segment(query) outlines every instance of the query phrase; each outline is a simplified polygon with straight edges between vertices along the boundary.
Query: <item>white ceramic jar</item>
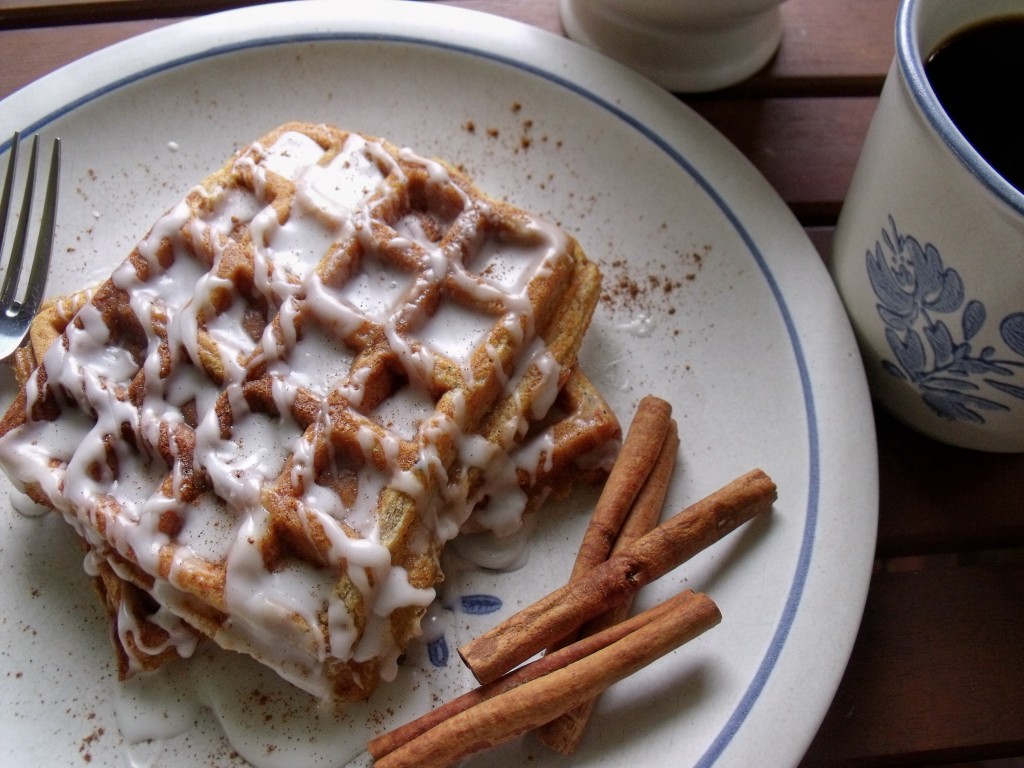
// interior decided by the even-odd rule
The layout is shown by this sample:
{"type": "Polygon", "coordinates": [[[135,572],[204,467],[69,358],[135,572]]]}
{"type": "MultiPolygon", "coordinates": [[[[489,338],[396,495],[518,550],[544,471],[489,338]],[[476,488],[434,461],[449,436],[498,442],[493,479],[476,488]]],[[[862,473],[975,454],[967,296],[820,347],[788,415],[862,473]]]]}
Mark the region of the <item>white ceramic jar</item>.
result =
{"type": "Polygon", "coordinates": [[[685,92],[699,92],[720,89],[745,79],[763,67],[775,53],[781,40],[782,30],[780,7],[782,0],[561,0],[560,9],[563,26],[569,37],[598,50],[642,73],[669,90],[685,92]]]}

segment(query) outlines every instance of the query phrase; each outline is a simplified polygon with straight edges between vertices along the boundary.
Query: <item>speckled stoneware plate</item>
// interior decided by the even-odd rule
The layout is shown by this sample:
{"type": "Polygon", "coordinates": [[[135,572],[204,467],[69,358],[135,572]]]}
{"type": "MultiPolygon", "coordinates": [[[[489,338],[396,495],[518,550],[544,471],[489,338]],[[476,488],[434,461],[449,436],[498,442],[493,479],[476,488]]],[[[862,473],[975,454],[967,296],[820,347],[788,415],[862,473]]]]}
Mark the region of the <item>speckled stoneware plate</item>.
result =
{"type": "MultiPolygon", "coordinates": [[[[584,745],[571,760],[547,752],[529,735],[466,765],[594,766],[782,766],[797,763],[820,724],[844,669],[862,612],[875,540],[878,480],[872,414],[853,335],[818,254],[777,195],[733,147],[674,98],[619,65],[559,37],[498,18],[424,3],[297,3],[224,13],[167,27],[78,61],[0,102],[0,136],[35,131],[64,139],[63,185],[52,291],[68,291],[105,276],[164,210],[238,147],[285,120],[329,121],[463,164],[484,189],[545,215],[574,233],[605,272],[606,290],[582,352],[582,364],[627,424],[640,397],[651,392],[672,402],[683,440],[667,511],[679,509],[755,466],[767,470],[781,489],[776,509],[643,591],[645,605],[686,587],[709,592],[724,613],[721,625],[612,689],[602,699],[584,745]]],[[[142,684],[123,687],[115,681],[106,624],[82,569],[82,557],[66,525],[52,516],[30,517],[4,503],[0,518],[0,763],[7,765],[207,765],[366,765],[359,752],[367,734],[408,717],[470,684],[454,652],[414,647],[400,679],[363,706],[334,716],[241,657],[207,651],[142,684]]],[[[586,491],[569,502],[548,505],[529,542],[527,563],[515,571],[481,572],[452,557],[433,627],[450,649],[563,582],[567,576],[594,494],[586,491]]]]}

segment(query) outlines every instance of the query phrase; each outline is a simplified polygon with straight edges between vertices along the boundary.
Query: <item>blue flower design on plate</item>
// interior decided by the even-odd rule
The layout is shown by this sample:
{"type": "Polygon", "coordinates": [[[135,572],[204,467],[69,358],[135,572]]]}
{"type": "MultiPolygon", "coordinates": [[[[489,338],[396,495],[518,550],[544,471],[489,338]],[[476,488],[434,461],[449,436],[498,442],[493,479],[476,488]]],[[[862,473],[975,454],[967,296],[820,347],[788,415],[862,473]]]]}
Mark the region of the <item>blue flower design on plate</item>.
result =
{"type": "Polygon", "coordinates": [[[1024,367],[1024,311],[1009,314],[999,323],[1000,335],[1010,354],[988,345],[976,350],[971,343],[988,319],[985,304],[978,300],[968,300],[965,285],[958,271],[944,265],[941,254],[935,246],[899,232],[893,217],[889,215],[889,229],[882,231],[881,238],[866,254],[866,267],[869,280],[878,299],[877,311],[885,326],[885,335],[894,360],[883,360],[882,365],[887,373],[915,385],[925,403],[938,415],[947,419],[983,424],[985,411],[1009,410],[1007,404],[991,399],[996,391],[1024,401],[1024,383],[1016,376],[1024,367]]]}
{"type": "Polygon", "coordinates": [[[493,613],[499,610],[502,606],[502,600],[496,596],[485,594],[472,594],[461,596],[460,601],[461,608],[465,613],[475,615],[483,615],[493,613]]]}
{"type": "MultiPolygon", "coordinates": [[[[497,596],[486,594],[470,594],[461,596],[459,600],[459,607],[465,613],[473,615],[483,615],[496,612],[502,607],[502,600],[497,596]]],[[[432,665],[436,667],[443,667],[447,666],[450,656],[449,646],[446,637],[442,636],[428,644],[427,649],[428,657],[432,665]]]]}
{"type": "Polygon", "coordinates": [[[442,636],[436,640],[431,642],[427,647],[428,656],[429,660],[434,667],[443,667],[447,666],[450,655],[449,647],[445,636],[442,636]]]}

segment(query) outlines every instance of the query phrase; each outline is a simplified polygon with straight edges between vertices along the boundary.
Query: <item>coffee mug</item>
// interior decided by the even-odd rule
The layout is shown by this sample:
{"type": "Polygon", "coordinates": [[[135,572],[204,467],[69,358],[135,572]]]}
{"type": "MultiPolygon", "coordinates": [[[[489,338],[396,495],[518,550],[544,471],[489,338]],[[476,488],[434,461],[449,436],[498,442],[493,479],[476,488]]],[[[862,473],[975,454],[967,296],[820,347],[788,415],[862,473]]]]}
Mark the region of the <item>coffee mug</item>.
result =
{"type": "Polygon", "coordinates": [[[873,397],[885,409],[915,430],[941,441],[966,448],[998,452],[1024,452],[1024,194],[1021,190],[1024,156],[1020,129],[1004,131],[1017,117],[1022,72],[1008,73],[1006,61],[1020,60],[1024,35],[1024,5],[1018,0],[903,0],[896,16],[896,50],[837,225],[829,267],[857,335],[873,397]],[[1011,54],[986,75],[984,65],[1006,44],[1011,54]],[[981,91],[981,101],[962,105],[960,97],[973,98],[981,91]],[[995,83],[992,94],[977,86],[995,83]]]}
{"type": "Polygon", "coordinates": [[[702,92],[720,89],[745,79],[763,67],[777,51],[782,35],[781,0],[560,0],[560,13],[563,26],[569,37],[599,51],[640,72],[669,90],[684,92],[702,92]]]}

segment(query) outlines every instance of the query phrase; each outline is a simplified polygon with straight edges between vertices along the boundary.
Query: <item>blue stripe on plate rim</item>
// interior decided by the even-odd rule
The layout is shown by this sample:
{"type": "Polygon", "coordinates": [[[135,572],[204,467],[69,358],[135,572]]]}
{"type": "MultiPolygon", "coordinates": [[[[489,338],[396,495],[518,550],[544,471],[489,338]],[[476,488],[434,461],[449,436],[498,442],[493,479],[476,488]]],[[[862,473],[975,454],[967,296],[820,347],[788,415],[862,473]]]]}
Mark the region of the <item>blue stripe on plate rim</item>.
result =
{"type": "MultiPolygon", "coordinates": [[[[735,709],[694,767],[701,768],[713,765],[728,746],[753,708],[770,677],[792,627],[805,586],[814,544],[817,522],[820,485],[820,449],[816,410],[807,362],[793,318],[783,294],[758,246],[736,214],[706,178],[676,149],[637,118],[598,95],[565,78],[517,59],[453,43],[393,33],[363,33],[339,31],[269,35],[218,46],[139,70],[70,101],[24,128],[22,136],[37,131],[70,112],[107,94],[151,76],[196,62],[245,50],[299,43],[358,41],[389,42],[426,46],[490,60],[544,79],[581,96],[629,125],[662,151],[678,166],[691,176],[718,207],[742,239],[767,282],[781,314],[796,359],[807,418],[809,457],[809,485],[805,525],[795,571],[780,621],[754,676],[735,709]]],[[[11,144],[9,138],[0,145],[0,152],[6,151],[11,144]]]]}

